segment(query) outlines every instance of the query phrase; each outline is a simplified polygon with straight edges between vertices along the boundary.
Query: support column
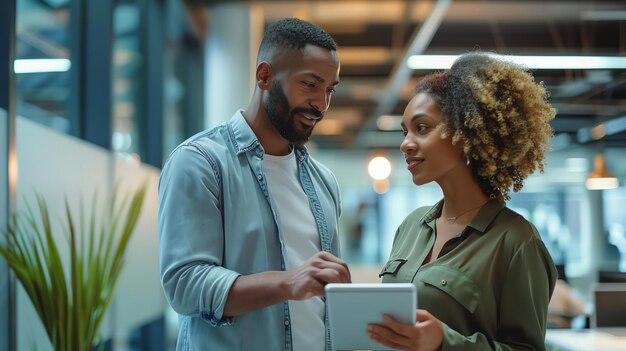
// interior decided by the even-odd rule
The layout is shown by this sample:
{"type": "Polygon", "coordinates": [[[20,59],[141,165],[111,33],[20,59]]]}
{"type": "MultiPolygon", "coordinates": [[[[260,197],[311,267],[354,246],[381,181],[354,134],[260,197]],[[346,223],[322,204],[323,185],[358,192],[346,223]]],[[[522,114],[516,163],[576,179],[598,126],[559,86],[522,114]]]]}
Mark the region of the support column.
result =
{"type": "Polygon", "coordinates": [[[256,55],[264,30],[264,24],[262,11],[259,7],[243,3],[222,3],[211,8],[208,36],[205,48],[205,84],[206,90],[204,128],[211,128],[229,119],[237,109],[245,109],[251,97],[254,87],[254,76],[256,69],[256,55]]]}
{"type": "Polygon", "coordinates": [[[598,270],[601,270],[604,264],[608,243],[608,237],[605,229],[604,222],[603,197],[603,190],[588,190],[586,191],[589,213],[589,232],[590,238],[589,242],[590,268],[591,266],[590,272],[594,277],[598,270]]]}
{"type": "Polygon", "coordinates": [[[81,99],[77,108],[79,112],[81,121],[81,134],[82,138],[106,149],[111,149],[112,83],[112,52],[113,30],[112,19],[113,1],[86,0],[84,1],[71,1],[81,3],[82,9],[82,14],[75,13],[74,16],[85,16],[74,19],[72,28],[82,27],[82,31],[73,34],[81,36],[80,43],[74,47],[75,52],[71,53],[74,67],[74,57],[79,54],[78,63],[81,67],[76,67],[81,90],[81,99]],[[79,21],[77,25],[75,21],[79,21]]]}
{"type": "MultiPolygon", "coordinates": [[[[589,190],[585,189],[584,198],[588,215],[588,225],[586,226],[588,238],[582,241],[583,253],[588,256],[590,278],[594,281],[597,279],[597,272],[600,270],[613,270],[617,268],[608,266],[611,262],[609,248],[608,232],[605,223],[604,200],[603,198],[604,190],[589,190]]],[[[604,151],[600,144],[588,149],[589,169],[594,170],[594,158],[597,153],[604,151]]]]}
{"type": "MultiPolygon", "coordinates": [[[[0,229],[5,229],[8,223],[10,215],[14,208],[14,196],[17,183],[17,162],[15,148],[15,81],[14,72],[16,0],[2,0],[0,4],[0,38],[4,38],[0,42],[0,229]]],[[[16,351],[15,306],[15,280],[4,259],[0,257],[0,351],[16,351]]],[[[0,239],[4,244],[4,238],[0,235],[0,239]]]]}
{"type": "Polygon", "coordinates": [[[164,63],[163,52],[165,44],[163,12],[163,0],[143,0],[140,4],[142,11],[141,21],[142,53],[146,59],[142,67],[143,78],[145,89],[142,96],[143,101],[139,104],[144,113],[138,114],[140,119],[138,125],[143,133],[140,138],[142,156],[145,163],[161,168],[163,164],[163,141],[164,137],[163,130],[164,104],[164,63]]]}

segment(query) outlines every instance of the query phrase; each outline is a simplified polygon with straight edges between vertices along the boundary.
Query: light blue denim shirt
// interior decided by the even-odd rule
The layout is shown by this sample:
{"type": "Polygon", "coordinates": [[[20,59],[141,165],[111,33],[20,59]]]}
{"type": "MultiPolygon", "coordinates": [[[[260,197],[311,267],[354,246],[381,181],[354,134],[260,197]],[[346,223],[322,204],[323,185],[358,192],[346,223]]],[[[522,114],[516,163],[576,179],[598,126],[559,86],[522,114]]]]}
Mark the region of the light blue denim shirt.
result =
{"type": "MultiPolygon", "coordinates": [[[[283,234],[277,224],[277,214],[271,200],[263,167],[264,150],[239,110],[229,121],[213,129],[202,132],[190,138],[174,150],[162,171],[159,186],[159,232],[161,280],[167,300],[179,316],[180,325],[177,350],[292,350],[289,310],[287,301],[232,318],[222,316],[230,287],[238,276],[285,269],[285,251],[283,234]]],[[[334,175],[325,167],[310,157],[303,145],[295,149],[300,180],[317,224],[321,249],[338,256],[338,220],[340,213],[339,189],[334,175]]],[[[326,348],[330,350],[329,338],[327,329],[326,348]]]]}

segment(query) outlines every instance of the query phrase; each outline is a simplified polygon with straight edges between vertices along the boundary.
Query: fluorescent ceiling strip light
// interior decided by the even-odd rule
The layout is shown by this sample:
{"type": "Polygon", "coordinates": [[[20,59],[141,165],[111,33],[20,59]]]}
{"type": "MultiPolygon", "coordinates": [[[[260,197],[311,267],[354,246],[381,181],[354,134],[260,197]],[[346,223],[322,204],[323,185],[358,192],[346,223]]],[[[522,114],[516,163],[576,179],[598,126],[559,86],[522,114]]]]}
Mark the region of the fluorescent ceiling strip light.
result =
{"type": "MultiPolygon", "coordinates": [[[[626,69],[626,56],[619,57],[617,56],[527,56],[505,55],[494,55],[493,56],[499,59],[509,61],[526,67],[532,69],[626,69]]],[[[412,69],[449,69],[458,56],[456,55],[412,55],[407,61],[408,67],[412,69]]]]}
{"type": "Polygon", "coordinates": [[[619,180],[613,176],[609,178],[588,178],[585,183],[587,190],[603,190],[614,189],[619,186],[619,180]]]}
{"type": "Polygon", "coordinates": [[[70,60],[66,59],[22,59],[14,61],[14,70],[16,74],[34,73],[53,72],[65,72],[69,70],[71,66],[70,60]]]}
{"type": "Polygon", "coordinates": [[[618,11],[612,10],[610,11],[586,11],[581,13],[581,19],[591,21],[617,21],[626,20],[626,11],[618,11]]]}

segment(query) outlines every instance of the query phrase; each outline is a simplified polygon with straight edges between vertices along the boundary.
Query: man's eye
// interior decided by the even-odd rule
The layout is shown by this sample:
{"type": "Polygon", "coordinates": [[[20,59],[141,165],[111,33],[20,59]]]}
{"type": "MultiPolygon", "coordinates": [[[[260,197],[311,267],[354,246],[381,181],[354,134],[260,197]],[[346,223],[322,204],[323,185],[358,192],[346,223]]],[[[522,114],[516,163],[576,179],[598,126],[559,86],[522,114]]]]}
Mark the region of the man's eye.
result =
{"type": "Polygon", "coordinates": [[[316,84],[309,82],[304,81],[302,82],[306,87],[311,88],[315,88],[316,86],[316,84]]]}
{"type": "Polygon", "coordinates": [[[408,133],[407,130],[404,130],[403,128],[402,133],[405,137],[408,133]]]}
{"type": "Polygon", "coordinates": [[[334,88],[330,88],[328,89],[329,93],[335,93],[336,91],[336,89],[334,88]]]}

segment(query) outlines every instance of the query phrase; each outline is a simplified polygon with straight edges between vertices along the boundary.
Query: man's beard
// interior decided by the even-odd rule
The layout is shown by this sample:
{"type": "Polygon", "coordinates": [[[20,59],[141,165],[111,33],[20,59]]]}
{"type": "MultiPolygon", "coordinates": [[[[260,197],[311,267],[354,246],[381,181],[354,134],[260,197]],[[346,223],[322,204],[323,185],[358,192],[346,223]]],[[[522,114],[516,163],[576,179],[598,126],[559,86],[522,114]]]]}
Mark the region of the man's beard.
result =
{"type": "Polygon", "coordinates": [[[311,135],[313,127],[298,128],[296,125],[296,114],[307,114],[318,117],[323,117],[322,113],[314,109],[295,108],[290,111],[290,107],[286,95],[283,93],[282,88],[278,81],[274,80],[271,85],[268,95],[264,102],[264,107],[270,121],[281,136],[291,143],[297,145],[301,145],[307,142],[311,135]]]}

